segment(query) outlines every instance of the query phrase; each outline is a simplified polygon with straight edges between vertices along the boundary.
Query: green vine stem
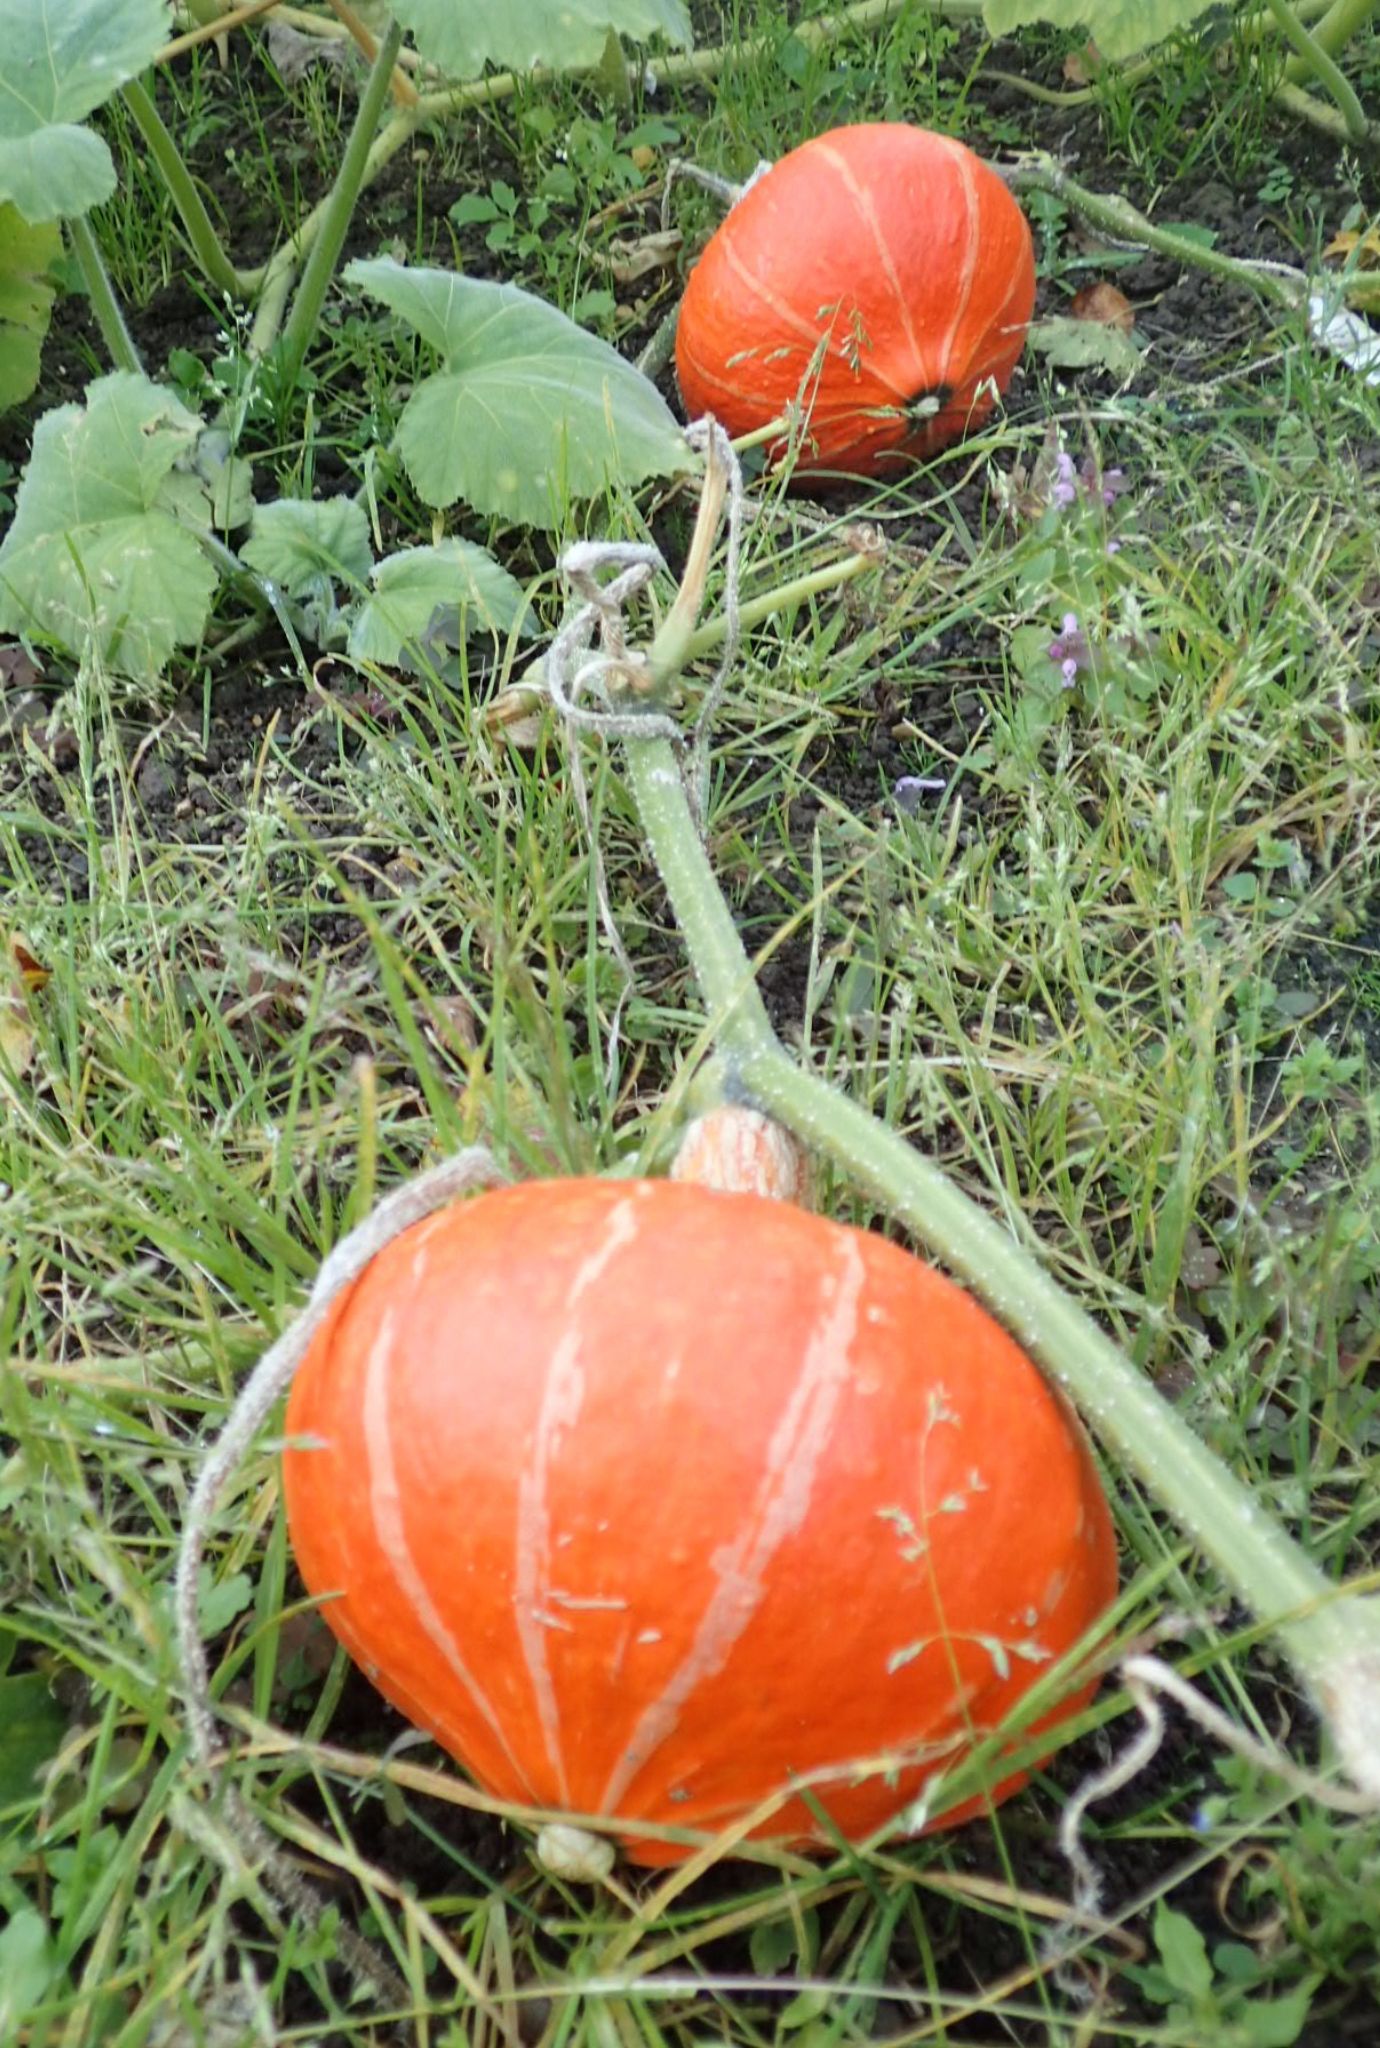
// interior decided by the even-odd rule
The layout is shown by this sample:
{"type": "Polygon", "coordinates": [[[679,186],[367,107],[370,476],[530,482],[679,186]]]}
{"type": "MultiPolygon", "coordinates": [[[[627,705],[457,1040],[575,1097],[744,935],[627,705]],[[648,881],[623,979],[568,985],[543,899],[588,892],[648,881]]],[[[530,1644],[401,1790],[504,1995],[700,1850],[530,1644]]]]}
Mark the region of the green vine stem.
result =
{"type": "Polygon", "coordinates": [[[1357,94],[1326,47],[1300,20],[1287,0],[1265,0],[1280,29],[1309,73],[1334,101],[1345,122],[1348,138],[1354,142],[1364,142],[1370,138],[1370,124],[1357,94]]]}
{"type": "Polygon", "coordinates": [[[1361,1790],[1380,1799],[1380,1601],[1340,1591],[1030,1255],[911,1145],[800,1065],[777,1042],[743,947],[692,818],[676,754],[666,739],[625,739],[625,754],[633,800],[692,962],[718,1047],[746,1096],[865,1188],[968,1284],[1071,1397],[1105,1446],[1149,1487],[1237,1593],[1281,1639],[1330,1722],[1344,1768],[1361,1790]]]}
{"type": "Polygon", "coordinates": [[[190,172],[172,136],[160,116],[151,93],[139,79],[129,80],[122,89],[122,97],[144,140],[181,219],[197,263],[213,288],[232,301],[242,295],[245,283],[225,251],[190,172]]]}
{"type": "Polygon", "coordinates": [[[85,214],[67,218],[66,227],[104,344],[115,368],[142,374],[143,364],[126,322],[93,230],[85,214]]]}
{"type": "Polygon", "coordinates": [[[402,41],[402,28],[392,20],[380,42],[358,106],[346,149],[324,208],[321,223],[300,280],[282,337],[282,374],[289,385],[296,382],[315,331],[359,195],[378,122],[391,85],[402,41]]]}
{"type": "MultiPolygon", "coordinates": [[[[1376,14],[1380,6],[1380,0],[1333,0],[1313,29],[1313,40],[1316,46],[1334,56],[1356,36],[1376,14]]],[[[1290,58],[1286,71],[1291,78],[1303,75],[1304,69],[1302,58],[1290,58]]],[[[1299,10],[1301,18],[1308,19],[1301,6],[1299,10]]]]}
{"type": "MultiPolygon", "coordinates": [[[[1339,145],[1344,145],[1352,140],[1345,117],[1337,106],[1321,100],[1291,79],[1285,78],[1275,86],[1272,96],[1275,103],[1295,118],[1306,122],[1339,145]]],[[[1363,142],[1373,149],[1380,148],[1380,123],[1370,122],[1367,127],[1363,142]]]]}
{"type": "Polygon", "coordinates": [[[1256,265],[1206,247],[1168,229],[1156,226],[1120,195],[1094,194],[1068,177],[1052,157],[1039,153],[1001,172],[1013,192],[1040,190],[1059,198],[1112,242],[1150,249],[1173,258],[1187,268],[1196,268],[1246,287],[1289,311],[1297,311],[1306,300],[1306,279],[1301,275],[1256,265]]]}

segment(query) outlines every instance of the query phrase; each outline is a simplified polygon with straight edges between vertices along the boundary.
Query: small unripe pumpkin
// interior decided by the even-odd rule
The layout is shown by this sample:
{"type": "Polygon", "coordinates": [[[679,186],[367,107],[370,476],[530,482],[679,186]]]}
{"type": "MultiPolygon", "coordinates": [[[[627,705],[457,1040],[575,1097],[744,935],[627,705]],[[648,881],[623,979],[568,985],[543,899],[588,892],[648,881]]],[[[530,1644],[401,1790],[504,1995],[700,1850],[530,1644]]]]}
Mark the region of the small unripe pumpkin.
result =
{"type": "Polygon", "coordinates": [[[714,414],[733,436],[754,432],[800,403],[808,421],[793,473],[805,478],[820,470],[872,477],[939,451],[986,417],[1021,355],[1035,299],[1034,251],[1025,215],[999,175],[957,140],[906,124],[880,123],[839,128],[800,145],[749,186],[709,242],[687,282],[677,330],[675,365],[687,411],[714,414]]]}
{"type": "MultiPolygon", "coordinates": [[[[800,1781],[845,1835],[859,1837],[892,1819],[1067,1650],[1113,1597],[1116,1561],[1109,1513],[1081,1432],[1031,1362],[969,1295],[895,1244],[780,1202],[663,1181],[574,1180],[522,1183],[453,1206],[401,1233],[333,1306],[301,1366],[289,1401],[284,1472],[289,1531],[303,1577],[336,1634],[383,1693],[500,1798],[574,1815],[718,1832],[779,1793],[783,1804],[752,1832],[783,1841],[825,1840],[800,1781]],[[891,1756],[892,1773],[857,1767],[891,1756]]],[[[675,1861],[685,1848],[634,1833],[623,1838],[637,1861],[675,1861]]]]}

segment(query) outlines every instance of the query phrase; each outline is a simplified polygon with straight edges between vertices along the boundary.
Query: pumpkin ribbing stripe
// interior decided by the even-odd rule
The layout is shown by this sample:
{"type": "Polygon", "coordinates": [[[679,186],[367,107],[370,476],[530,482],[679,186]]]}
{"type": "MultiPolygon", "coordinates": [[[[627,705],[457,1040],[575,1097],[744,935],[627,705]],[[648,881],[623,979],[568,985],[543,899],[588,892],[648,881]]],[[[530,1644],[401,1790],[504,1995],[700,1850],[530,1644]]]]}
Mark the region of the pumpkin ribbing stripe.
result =
{"type": "Polygon", "coordinates": [[[811,352],[819,345],[821,331],[745,265],[731,242],[725,242],[718,253],[726,267],[732,272],[737,283],[754,294],[784,326],[792,330],[806,342],[811,352]]]}
{"type": "MultiPolygon", "coordinates": [[[[506,1738],[501,1719],[468,1665],[434,1602],[408,1540],[402,1507],[389,1408],[390,1368],[395,1328],[395,1312],[388,1308],[382,1317],[377,1335],[368,1350],[363,1377],[361,1441],[366,1463],[366,1488],[372,1523],[379,1547],[400,1592],[425,1635],[469,1695],[530,1799],[536,1797],[531,1781],[506,1738]]],[[[413,1260],[414,1285],[425,1253],[420,1251],[413,1260]]]]}
{"type": "Polygon", "coordinates": [[[519,1478],[514,1577],[514,1614],[546,1751],[562,1805],[569,1806],[572,1800],[562,1747],[559,1702],[547,1652],[552,1586],[551,1472],[565,1432],[578,1422],[586,1383],[579,1363],[583,1340],[576,1317],[582,1299],[597,1285],[616,1256],[637,1238],[636,1196],[631,1194],[611,1210],[602,1241],[576,1269],[566,1298],[565,1313],[572,1321],[556,1345],[548,1365],[530,1462],[519,1478]]]}
{"type": "Polygon", "coordinates": [[[837,1410],[848,1388],[861,1301],[869,1277],[860,1249],[850,1236],[839,1241],[836,1271],[822,1275],[816,1320],[798,1377],[766,1449],[763,1472],[746,1517],[733,1542],[716,1551],[713,1562],[717,1583],[694,1634],[691,1648],[660,1695],[643,1712],[600,1797],[598,1811],[616,1811],[641,1770],[676,1728],[681,1708],[703,1682],[721,1671],[767,1597],[769,1567],[784,1542],[800,1528],[808,1513],[818,1466],[828,1447],[837,1410]]]}
{"type": "MultiPolygon", "coordinates": [[[[867,191],[858,181],[847,162],[827,143],[820,141],[817,146],[820,157],[831,165],[871,236],[881,272],[894,299],[906,340],[916,363],[921,366],[921,382],[925,387],[937,380],[931,375],[928,356],[917,335],[909,302],[896,269],[894,259],[882,233],[873,203],[867,191]]],[[[873,365],[873,371],[880,382],[891,383],[873,365]]]]}
{"type": "Polygon", "coordinates": [[[1023,340],[1029,322],[1024,318],[1009,324],[1003,324],[1003,316],[1008,312],[1013,298],[1025,281],[1018,267],[1013,266],[1006,293],[993,319],[992,328],[993,341],[1008,344],[1012,335],[1018,331],[1023,340]]]}
{"type": "Polygon", "coordinates": [[[975,179],[975,161],[964,151],[955,153],[955,163],[963,190],[967,231],[966,257],[961,275],[961,284],[955,313],[942,347],[940,360],[947,363],[952,361],[958,336],[968,312],[974,284],[978,275],[983,210],[975,179]]]}

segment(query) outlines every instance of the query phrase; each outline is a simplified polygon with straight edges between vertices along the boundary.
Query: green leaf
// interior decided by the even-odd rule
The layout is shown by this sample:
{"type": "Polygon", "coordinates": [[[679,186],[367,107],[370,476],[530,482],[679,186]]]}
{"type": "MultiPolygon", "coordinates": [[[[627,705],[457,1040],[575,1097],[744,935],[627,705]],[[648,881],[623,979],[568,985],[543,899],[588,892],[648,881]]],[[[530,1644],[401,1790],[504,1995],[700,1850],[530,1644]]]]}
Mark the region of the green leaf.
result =
{"type": "Polygon", "coordinates": [[[61,232],[54,223],[30,224],[9,203],[0,205],[0,413],[28,397],[38,383],[42,343],[47,331],[55,289],[48,272],[62,256],[61,232]]]}
{"type": "Polygon", "coordinates": [[[984,0],[983,16],[988,32],[995,36],[1008,34],[1019,27],[1042,23],[1090,34],[1103,57],[1117,62],[1136,55],[1171,36],[1209,10],[1212,0],[984,0]]]}
{"type": "Polygon", "coordinates": [[[1254,2048],[1293,2048],[1307,2022],[1318,1981],[1310,1979],[1277,1998],[1249,2001],[1239,2010],[1238,2023],[1243,2037],[1254,2048]]]}
{"type": "Polygon", "coordinates": [[[312,594],[319,588],[322,577],[359,588],[367,584],[373,561],[368,520],[364,509],[350,498],[338,497],[323,502],[287,499],[255,507],[251,537],[240,550],[244,561],[298,599],[312,594]]]}
{"type": "Polygon", "coordinates": [[[1189,1918],[1171,1909],[1162,1898],[1157,1905],[1154,1922],[1154,1939],[1166,1976],[1175,1989],[1192,1999],[1201,1999],[1210,1993],[1213,1981],[1213,1971],[1203,1934],[1189,1918]]]}
{"type": "MultiPolygon", "coordinates": [[[[407,642],[419,648],[436,639],[459,643],[451,628],[461,625],[466,633],[504,634],[525,614],[528,602],[520,585],[484,549],[456,538],[401,552],[380,563],[374,573],[375,591],[362,607],[350,632],[349,651],[355,658],[397,667],[407,642]]],[[[533,630],[524,620],[523,631],[533,630]]]]}
{"type": "Polygon", "coordinates": [[[66,1718],[54,1700],[44,1677],[38,1672],[0,1678],[0,1810],[37,1797],[37,1775],[56,1754],[66,1733],[66,1718]]]}
{"type": "Polygon", "coordinates": [[[81,214],[110,197],[117,183],[114,162],[104,140],[77,123],[112,96],[121,84],[145,70],[172,31],[168,0],[0,0],[0,200],[10,200],[30,223],[81,214]]]}
{"type": "Polygon", "coordinates": [[[389,258],[351,262],[344,276],[398,313],[444,356],[446,368],[417,386],[399,421],[398,444],[412,481],[426,503],[444,508],[462,497],[479,511],[547,529],[560,524],[568,499],[592,496],[617,481],[629,483],[691,469],[696,461],[656,387],[606,344],[578,327],[556,309],[517,287],[477,280],[434,269],[407,269],[389,258]]]}
{"type": "Polygon", "coordinates": [[[253,1598],[253,1585],[248,1575],[242,1572],[233,1574],[222,1581],[215,1581],[209,1567],[203,1567],[198,1579],[198,1613],[202,1635],[212,1638],[222,1633],[251,1605],[253,1598]]]}
{"type": "Polygon", "coordinates": [[[753,1972],[760,1976],[775,1976],[787,1970],[795,1961],[798,1950],[797,1926],[788,1918],[777,1918],[760,1922],[752,1929],[749,1939],[749,1955],[753,1972]]]}
{"type": "Polygon", "coordinates": [[[680,0],[500,0],[393,0],[392,13],[412,35],[420,54],[455,79],[475,79],[489,64],[524,70],[538,64],[557,70],[597,65],[611,30],[641,42],[659,34],[672,44],[687,48],[693,40],[688,11],[680,0]]]}
{"type": "Polygon", "coordinates": [[[118,371],[90,385],[85,406],[66,405],[49,412],[38,423],[9,533],[0,549],[0,629],[46,634],[79,656],[92,647],[111,668],[146,681],[158,676],[176,645],[195,641],[202,629],[218,579],[195,536],[170,509],[186,498],[185,484],[168,482],[178,460],[193,458],[202,423],[172,395],[138,374],[118,371]]]}
{"type": "Polygon", "coordinates": [[[57,1974],[57,1963],[44,1919],[32,1908],[24,1907],[12,1912],[0,1934],[0,2040],[13,2041],[17,2038],[33,2010],[40,2004],[57,1974]]]}

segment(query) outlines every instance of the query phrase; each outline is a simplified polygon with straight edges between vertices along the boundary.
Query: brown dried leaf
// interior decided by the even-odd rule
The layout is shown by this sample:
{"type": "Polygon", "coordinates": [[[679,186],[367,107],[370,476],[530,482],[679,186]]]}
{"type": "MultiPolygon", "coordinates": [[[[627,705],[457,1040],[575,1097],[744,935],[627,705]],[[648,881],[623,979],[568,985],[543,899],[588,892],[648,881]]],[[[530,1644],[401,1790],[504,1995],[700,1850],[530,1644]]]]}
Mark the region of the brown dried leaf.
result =
{"type": "Polygon", "coordinates": [[[1095,79],[1102,67],[1103,60],[1095,42],[1089,39],[1079,51],[1070,52],[1065,58],[1062,68],[1062,76],[1069,85],[1077,87],[1086,86],[1095,79]]]}
{"type": "Polygon", "coordinates": [[[42,988],[50,978],[50,971],[43,967],[20,937],[12,934],[3,948],[3,962],[0,966],[0,1079],[7,1072],[15,1078],[23,1078],[31,1067],[35,1046],[35,1037],[29,1003],[29,996],[42,988]]]}
{"type": "Polygon", "coordinates": [[[599,267],[608,271],[616,284],[629,285],[650,274],[673,267],[684,239],[679,229],[653,231],[641,236],[616,238],[603,250],[589,249],[590,258],[599,267]]]}
{"type": "Polygon", "coordinates": [[[1380,270],[1380,227],[1368,229],[1364,236],[1354,230],[1344,231],[1335,236],[1323,251],[1324,258],[1337,258],[1344,263],[1355,253],[1357,267],[1363,270],[1380,270]]]}
{"type": "Polygon", "coordinates": [[[468,1054],[476,1052],[479,1041],[478,1021],[472,1005],[464,995],[458,992],[450,995],[431,998],[430,1008],[436,1021],[428,1027],[428,1035],[444,1043],[450,1050],[468,1054]]]}
{"type": "Polygon", "coordinates": [[[31,991],[43,988],[51,978],[51,971],[39,962],[19,935],[12,935],[9,942],[9,951],[21,985],[24,990],[31,991]]]}
{"type": "Polygon", "coordinates": [[[17,643],[0,647],[0,688],[26,691],[43,679],[44,672],[25,647],[17,643]]]}
{"type": "Polygon", "coordinates": [[[1370,229],[1363,235],[1353,230],[1342,231],[1325,248],[1323,255],[1350,267],[1345,287],[1346,304],[1357,312],[1373,315],[1380,313],[1380,227],[1370,229]]]}
{"type": "Polygon", "coordinates": [[[334,1656],[335,1638],[321,1614],[314,1609],[303,1609],[288,1615],[279,1623],[275,1674],[272,1691],[275,1705],[282,1706],[291,1696],[294,1686],[301,1683],[303,1677],[310,1681],[320,1681],[329,1670],[334,1656]],[[299,1669],[295,1673],[291,1667],[300,1659],[299,1669]]]}
{"type": "Polygon", "coordinates": [[[1078,292],[1071,301],[1070,314],[1075,319],[1103,325],[1129,336],[1134,328],[1134,311],[1129,300],[1117,287],[1106,280],[1100,280],[1078,292]]]}

